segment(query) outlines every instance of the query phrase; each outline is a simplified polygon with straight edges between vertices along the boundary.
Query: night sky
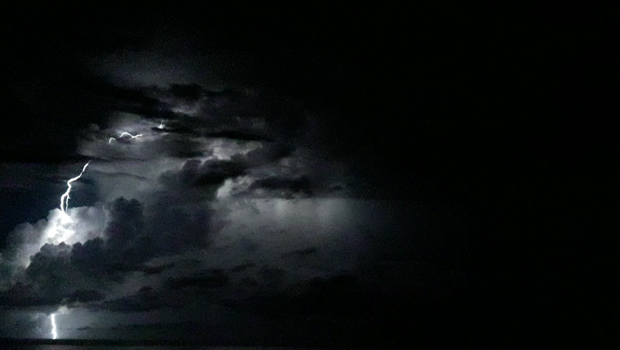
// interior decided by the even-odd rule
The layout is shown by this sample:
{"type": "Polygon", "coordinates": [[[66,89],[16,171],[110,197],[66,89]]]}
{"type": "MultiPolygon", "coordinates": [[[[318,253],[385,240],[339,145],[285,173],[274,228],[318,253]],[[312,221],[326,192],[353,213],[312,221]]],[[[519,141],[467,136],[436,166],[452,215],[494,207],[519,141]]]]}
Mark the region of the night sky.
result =
{"type": "Polygon", "coordinates": [[[615,170],[618,154],[611,120],[618,115],[619,58],[614,30],[620,15],[616,8],[524,5],[466,6],[437,1],[408,7],[290,5],[282,7],[240,7],[206,4],[199,6],[122,7],[116,6],[9,8],[2,14],[0,166],[0,338],[144,340],[192,341],[207,344],[353,347],[440,342],[510,344],[605,343],[611,341],[618,310],[617,269],[612,258],[615,170]],[[83,175],[72,182],[67,207],[60,205],[69,179],[83,175]]]}

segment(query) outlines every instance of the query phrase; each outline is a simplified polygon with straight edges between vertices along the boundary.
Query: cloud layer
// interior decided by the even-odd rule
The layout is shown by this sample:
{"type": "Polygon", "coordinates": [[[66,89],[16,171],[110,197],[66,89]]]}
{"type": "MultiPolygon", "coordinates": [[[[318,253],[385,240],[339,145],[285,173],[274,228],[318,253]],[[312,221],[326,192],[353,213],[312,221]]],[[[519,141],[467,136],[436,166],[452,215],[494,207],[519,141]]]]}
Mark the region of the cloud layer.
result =
{"type": "MultiPolygon", "coordinates": [[[[226,202],[251,199],[284,199],[322,197],[343,194],[347,168],[322,158],[319,153],[293,142],[291,138],[301,134],[304,123],[279,124],[281,113],[304,113],[293,106],[275,110],[254,91],[229,89],[211,90],[194,83],[182,85],[122,87],[96,82],[92,88],[114,98],[118,112],[113,113],[104,127],[93,124],[81,133],[78,153],[93,161],[84,175],[75,185],[71,196],[84,190],[83,182],[95,189],[90,206],[72,207],[65,213],[57,209],[50,211],[48,218],[34,224],[26,223],[15,228],[2,255],[2,303],[7,306],[38,306],[98,302],[121,289],[128,276],[143,271],[145,277],[156,278],[177,266],[175,262],[166,263],[167,268],[147,267],[149,261],[189,255],[210,248],[216,233],[228,225],[226,202]],[[139,137],[120,137],[125,131],[139,137]]],[[[204,288],[228,285],[227,272],[213,275],[186,276],[160,283],[168,289],[204,288]]],[[[258,281],[246,276],[238,280],[243,284],[264,283],[270,288],[281,284],[286,274],[282,268],[265,265],[257,269],[258,281]]],[[[120,302],[105,305],[134,305],[135,299],[120,302]]],[[[251,266],[238,256],[237,266],[251,266]]],[[[240,247],[246,244],[243,240],[233,243],[240,247]]],[[[237,268],[236,273],[244,273],[245,269],[237,268]]]]}

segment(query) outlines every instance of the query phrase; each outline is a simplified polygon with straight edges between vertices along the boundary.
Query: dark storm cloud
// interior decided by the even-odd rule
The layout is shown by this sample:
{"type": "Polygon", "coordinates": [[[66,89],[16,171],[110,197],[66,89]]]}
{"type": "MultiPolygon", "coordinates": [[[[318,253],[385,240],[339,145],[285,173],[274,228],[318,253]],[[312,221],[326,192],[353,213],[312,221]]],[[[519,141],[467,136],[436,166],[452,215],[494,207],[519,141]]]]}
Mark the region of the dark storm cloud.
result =
{"type": "Polygon", "coordinates": [[[351,275],[341,275],[327,278],[315,278],[301,285],[276,294],[255,296],[239,300],[229,300],[222,303],[243,312],[257,312],[268,315],[282,317],[315,314],[325,315],[344,314],[355,312],[364,313],[363,309],[355,310],[360,297],[363,293],[358,288],[358,277],[351,275]]]}
{"type": "Polygon", "coordinates": [[[164,297],[161,293],[148,286],[141,287],[136,294],[116,299],[108,300],[96,306],[96,308],[113,311],[128,313],[149,311],[165,307],[171,306],[169,299],[164,297]]]}
{"type": "Polygon", "coordinates": [[[258,270],[257,275],[262,283],[269,287],[275,287],[281,285],[285,280],[286,276],[286,272],[283,268],[272,266],[263,266],[258,270]]]}
{"type": "Polygon", "coordinates": [[[182,290],[205,289],[222,288],[229,284],[229,278],[223,270],[217,269],[210,269],[193,276],[178,278],[170,278],[166,283],[166,287],[172,290],[182,290]]]}
{"type": "Polygon", "coordinates": [[[189,84],[185,85],[179,84],[170,84],[168,91],[170,94],[178,99],[183,100],[189,102],[194,102],[198,100],[205,94],[205,90],[200,85],[196,84],[189,84]]]}
{"type": "Polygon", "coordinates": [[[254,263],[243,263],[245,264],[241,264],[237,265],[230,269],[231,272],[235,273],[239,272],[243,272],[256,266],[256,264],[254,263]]]}
{"type": "Polygon", "coordinates": [[[49,317],[44,313],[12,312],[5,312],[3,320],[3,326],[0,330],[0,335],[3,339],[3,345],[10,348],[10,344],[7,344],[11,338],[25,338],[36,337],[40,334],[39,332],[44,331],[49,323],[49,317]]]}
{"type": "Polygon", "coordinates": [[[0,307],[14,308],[15,307],[38,307],[54,305],[60,302],[62,298],[52,296],[52,297],[45,295],[37,291],[29,284],[17,282],[7,290],[0,291],[0,307]]]}
{"type": "Polygon", "coordinates": [[[113,270],[110,265],[110,261],[107,253],[107,248],[103,239],[98,237],[83,243],[79,242],[73,245],[71,257],[71,263],[75,265],[77,268],[85,273],[95,276],[101,276],[112,272],[113,270]]]}
{"type": "Polygon", "coordinates": [[[173,134],[171,135],[167,135],[160,140],[161,142],[153,145],[153,152],[167,155],[171,157],[185,158],[196,157],[205,155],[204,146],[196,140],[184,137],[178,137],[173,134]]]}
{"type": "Polygon", "coordinates": [[[230,89],[216,90],[210,90],[197,84],[171,84],[164,88],[152,86],[141,89],[142,93],[150,98],[158,101],[156,109],[150,100],[144,110],[149,110],[148,115],[143,111],[134,113],[141,114],[148,118],[165,121],[165,127],[160,129],[154,128],[154,132],[171,132],[242,141],[261,141],[288,140],[297,135],[305,132],[307,122],[303,106],[282,96],[275,96],[267,92],[250,90],[244,91],[230,89]]]}
{"type": "Polygon", "coordinates": [[[260,244],[254,240],[250,239],[244,237],[240,239],[239,244],[241,250],[245,253],[250,253],[255,252],[260,249],[260,244]]]}
{"type": "MultiPolygon", "coordinates": [[[[118,124],[117,128],[99,132],[98,141],[83,147],[81,154],[112,160],[147,160],[161,157],[197,158],[211,155],[223,159],[204,161],[197,170],[191,160],[180,171],[170,170],[160,175],[160,182],[170,190],[178,190],[184,187],[205,187],[205,198],[210,198],[211,189],[222,185],[226,180],[238,178],[238,183],[228,184],[223,192],[224,196],[237,196],[250,195],[262,197],[276,197],[309,196],[317,193],[332,194],[330,176],[342,177],[342,168],[337,170],[331,165],[324,169],[324,160],[317,159],[318,153],[301,155],[291,138],[304,135],[303,128],[311,117],[299,105],[276,102],[274,96],[260,96],[254,91],[241,91],[229,89],[211,90],[195,83],[140,87],[125,93],[139,102],[140,93],[148,97],[143,102],[151,108],[156,100],[159,112],[150,114],[151,124],[139,119],[118,124]],[[149,130],[149,136],[138,141],[127,138],[118,140],[111,145],[101,141],[106,140],[111,136],[104,133],[117,135],[123,130],[149,130]],[[236,106],[239,110],[226,109],[228,105],[236,106]],[[240,111],[245,108],[252,112],[246,115],[240,111]],[[164,110],[175,115],[162,116],[164,110]],[[217,115],[210,112],[214,109],[218,111],[217,115]],[[276,163],[287,158],[286,162],[276,163]]],[[[311,133],[303,137],[309,140],[313,137],[311,133]]]]}
{"type": "Polygon", "coordinates": [[[249,152],[243,157],[249,165],[254,167],[263,165],[280,160],[281,159],[292,155],[294,148],[292,145],[281,143],[264,143],[260,147],[249,152]]]}
{"type": "Polygon", "coordinates": [[[110,207],[110,223],[105,229],[106,245],[110,251],[111,258],[118,257],[118,261],[126,265],[131,269],[143,269],[142,264],[152,258],[185,252],[192,249],[205,248],[208,242],[209,224],[211,219],[210,212],[201,206],[189,207],[177,207],[185,205],[184,198],[174,197],[164,197],[165,200],[152,204],[148,213],[144,213],[143,205],[135,199],[129,200],[122,198],[115,200],[110,207]]]}
{"type": "MultiPolygon", "coordinates": [[[[237,278],[231,279],[230,287],[241,295],[243,295],[252,290],[259,291],[264,294],[274,293],[275,290],[291,288],[291,285],[294,285],[296,280],[294,277],[288,278],[287,275],[293,273],[290,269],[286,269],[282,267],[274,265],[264,265],[257,269],[256,268],[258,265],[254,263],[248,263],[235,266],[229,270],[232,276],[237,278]]],[[[231,293],[221,295],[225,298],[231,298],[231,293]]]]}
{"type": "Polygon", "coordinates": [[[63,243],[58,245],[46,244],[32,257],[31,262],[25,272],[24,282],[16,282],[5,297],[5,303],[14,306],[20,305],[29,306],[87,303],[103,300],[107,289],[113,282],[121,282],[123,277],[116,268],[117,261],[109,259],[110,251],[104,244],[103,240],[98,238],[82,243],[77,243],[72,247],[63,243]],[[17,294],[15,290],[21,290],[17,294]]]}
{"type": "Polygon", "coordinates": [[[137,87],[118,86],[96,77],[79,78],[74,82],[80,88],[105,102],[107,114],[114,111],[132,113],[147,119],[158,121],[165,121],[166,127],[161,129],[153,128],[154,132],[170,132],[188,134],[193,134],[209,132],[214,137],[221,137],[242,140],[266,140],[270,138],[265,135],[264,122],[253,117],[241,117],[255,115],[259,110],[252,95],[239,91],[228,89],[217,91],[208,90],[197,84],[171,84],[165,88],[153,86],[137,87]]]}
{"type": "Polygon", "coordinates": [[[210,98],[214,98],[221,99],[227,102],[239,102],[237,101],[246,95],[242,93],[242,92],[230,89],[223,89],[225,90],[217,91],[207,91],[206,90],[205,95],[210,98]]]}
{"type": "Polygon", "coordinates": [[[301,193],[307,195],[312,195],[313,193],[311,182],[307,176],[303,176],[288,178],[275,176],[273,177],[269,177],[256,180],[250,187],[251,190],[262,189],[282,193],[282,194],[291,193],[301,193]]]}
{"type": "Polygon", "coordinates": [[[136,264],[146,259],[140,238],[144,236],[144,220],[142,203],[135,199],[127,200],[123,198],[119,198],[107,206],[109,219],[104,232],[105,242],[106,246],[112,254],[117,255],[110,257],[128,264],[136,264]],[[131,261],[137,258],[137,261],[131,261]]]}
{"type": "MultiPolygon", "coordinates": [[[[228,299],[221,303],[240,312],[256,313],[285,318],[312,315],[323,317],[345,318],[352,317],[389,317],[394,314],[413,313],[426,310],[437,299],[445,301],[462,294],[468,289],[469,281],[467,275],[430,263],[405,261],[401,262],[368,261],[360,267],[358,273],[337,273],[328,277],[314,277],[287,284],[285,289],[278,291],[275,287],[278,279],[282,279],[286,271],[277,271],[264,266],[255,278],[246,277],[238,282],[242,286],[255,288],[272,280],[271,286],[267,293],[253,294],[246,298],[228,299]]],[[[310,248],[287,253],[284,257],[290,256],[305,257],[315,254],[315,249],[310,248]]]]}
{"type": "Polygon", "coordinates": [[[247,141],[259,141],[270,142],[274,141],[273,139],[262,135],[254,134],[248,132],[238,131],[220,131],[214,132],[204,134],[205,137],[218,138],[223,138],[232,140],[247,141]]]}
{"type": "Polygon", "coordinates": [[[117,86],[98,78],[92,77],[88,79],[82,79],[75,82],[88,91],[94,93],[113,102],[113,109],[115,110],[139,114],[147,117],[158,114],[161,109],[159,100],[148,96],[142,91],[136,88],[122,87],[117,86]]]}
{"type": "Polygon", "coordinates": [[[107,206],[110,219],[107,224],[104,234],[106,240],[106,244],[113,250],[132,249],[131,243],[136,238],[142,236],[144,228],[143,207],[141,203],[135,199],[127,200],[123,198],[119,198],[107,206]]]}
{"type": "Polygon", "coordinates": [[[210,90],[195,83],[190,84],[171,84],[166,87],[152,86],[140,88],[141,94],[152,101],[158,101],[144,110],[150,110],[151,117],[155,117],[167,119],[182,119],[188,116],[204,120],[210,120],[212,124],[219,125],[226,122],[223,118],[239,115],[254,114],[257,106],[253,95],[232,89],[210,90]]]}
{"type": "MultiPolygon", "coordinates": [[[[148,180],[148,177],[124,172],[123,171],[107,172],[99,171],[97,175],[98,177],[107,178],[105,177],[112,179],[114,178],[122,181],[123,177],[131,180],[144,181],[148,180]]],[[[107,160],[97,159],[97,161],[101,161],[104,162],[109,160],[107,160]]]]}
{"type": "Polygon", "coordinates": [[[193,159],[186,161],[180,169],[166,171],[160,175],[159,181],[170,190],[186,190],[203,188],[202,193],[206,199],[227,180],[233,180],[227,187],[228,193],[233,196],[248,196],[289,198],[294,195],[311,196],[317,193],[326,194],[333,193],[339,190],[333,188],[334,181],[330,176],[342,177],[342,170],[331,165],[326,166],[316,159],[307,160],[313,155],[305,155],[297,151],[291,145],[275,142],[261,143],[252,150],[244,154],[236,154],[227,159],[208,159],[204,161],[193,159]],[[324,171],[321,167],[325,167],[328,171],[324,171]]]}
{"type": "Polygon", "coordinates": [[[104,300],[105,296],[103,293],[97,290],[76,290],[67,298],[66,302],[70,304],[75,303],[85,303],[104,300]]]}
{"type": "Polygon", "coordinates": [[[245,166],[241,162],[221,160],[216,160],[212,161],[207,161],[202,164],[198,170],[197,175],[193,180],[193,184],[199,186],[221,184],[225,179],[236,177],[242,175],[245,171],[245,166]]]}
{"type": "Polygon", "coordinates": [[[294,251],[282,254],[283,259],[284,258],[289,257],[304,257],[315,254],[319,251],[316,247],[310,247],[312,248],[308,248],[294,251]]]}
{"type": "Polygon", "coordinates": [[[83,155],[96,160],[106,167],[108,172],[119,172],[120,164],[114,162],[148,162],[156,159],[171,158],[187,158],[204,156],[209,153],[205,146],[205,141],[198,138],[173,132],[164,131],[154,128],[158,133],[148,132],[152,134],[160,134],[156,138],[151,135],[147,138],[143,136],[137,141],[129,137],[120,138],[119,133],[126,131],[142,135],[149,126],[139,124],[136,120],[142,121],[138,115],[126,115],[132,117],[120,118],[120,120],[129,119],[126,123],[130,125],[129,130],[120,126],[104,130],[95,130],[85,137],[78,151],[83,155]],[[131,128],[132,124],[138,124],[135,131],[131,128]]]}
{"type": "Polygon", "coordinates": [[[71,263],[71,246],[62,243],[58,245],[46,244],[32,257],[31,262],[26,271],[26,275],[28,280],[36,291],[47,298],[54,300],[59,301],[73,293],[80,280],[79,271],[75,270],[71,263]]]}
{"type": "Polygon", "coordinates": [[[169,191],[164,194],[160,194],[150,206],[148,217],[148,236],[143,237],[145,254],[150,257],[178,254],[208,247],[212,234],[218,230],[213,229],[212,211],[202,204],[205,198],[201,193],[195,198],[190,194],[169,191]]]}
{"type": "MultiPolygon", "coordinates": [[[[104,294],[100,291],[92,288],[99,288],[103,287],[97,276],[92,274],[92,270],[84,267],[74,260],[73,249],[67,245],[63,243],[59,245],[45,244],[38,253],[33,256],[30,264],[26,270],[23,282],[17,282],[9,289],[2,293],[0,304],[8,306],[36,306],[53,305],[61,303],[91,302],[103,299],[104,294]]],[[[100,261],[89,262],[89,266],[93,263],[102,262],[100,261]]]]}
{"type": "Polygon", "coordinates": [[[163,173],[160,177],[160,181],[168,187],[180,189],[184,187],[210,187],[215,189],[227,179],[236,177],[244,174],[248,166],[244,163],[242,159],[226,160],[207,160],[203,162],[199,160],[194,159],[186,161],[179,171],[170,171],[163,173]]]}
{"type": "Polygon", "coordinates": [[[200,323],[192,321],[186,321],[184,322],[163,323],[149,324],[136,324],[118,325],[111,328],[112,330],[117,331],[129,330],[138,331],[163,332],[161,331],[176,332],[184,332],[190,329],[197,329],[201,326],[200,323]]]}
{"type": "Polygon", "coordinates": [[[175,267],[176,263],[167,263],[169,264],[165,264],[156,266],[144,266],[142,269],[143,274],[146,275],[155,275],[160,274],[164,271],[175,267]]]}

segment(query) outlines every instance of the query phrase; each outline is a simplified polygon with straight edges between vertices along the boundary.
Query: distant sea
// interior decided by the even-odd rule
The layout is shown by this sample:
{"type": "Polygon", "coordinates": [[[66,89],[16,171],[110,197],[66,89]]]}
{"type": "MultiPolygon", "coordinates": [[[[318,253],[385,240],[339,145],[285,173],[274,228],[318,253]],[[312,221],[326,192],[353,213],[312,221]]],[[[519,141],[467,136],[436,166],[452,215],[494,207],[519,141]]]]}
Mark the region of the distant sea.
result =
{"type": "Polygon", "coordinates": [[[111,350],[115,349],[130,350],[231,350],[235,349],[244,350],[259,350],[276,349],[280,350],[293,349],[297,350],[308,349],[313,349],[310,347],[284,347],[262,346],[220,346],[198,345],[194,344],[190,345],[184,344],[177,342],[168,342],[164,344],[156,344],[160,342],[115,341],[71,340],[24,339],[0,339],[0,349],[3,350],[100,350],[111,350]],[[141,343],[146,345],[137,345],[141,343]]]}
{"type": "Polygon", "coordinates": [[[36,345],[25,345],[12,345],[3,349],[28,350],[110,350],[114,349],[133,350],[204,350],[245,349],[249,350],[260,349],[283,349],[281,348],[271,348],[267,347],[263,348],[259,347],[221,347],[199,346],[174,346],[166,345],[132,346],[116,345],[118,346],[100,345],[54,345],[50,344],[36,345]]]}
{"type": "MultiPolygon", "coordinates": [[[[271,349],[286,349],[288,348],[270,347],[242,347],[200,346],[178,346],[166,345],[132,346],[116,345],[118,346],[100,345],[50,345],[52,344],[34,345],[12,345],[2,349],[29,350],[110,350],[114,349],[133,350],[225,350],[240,349],[244,350],[271,349]]],[[[300,349],[298,348],[289,348],[292,349],[300,349]]]]}
{"type": "Polygon", "coordinates": [[[311,348],[295,347],[281,347],[259,346],[221,346],[195,345],[189,345],[177,343],[138,345],[134,342],[126,342],[122,341],[116,342],[105,341],[101,342],[97,341],[64,341],[42,340],[26,340],[0,339],[0,349],[5,350],[9,350],[13,349],[18,350],[111,350],[115,349],[130,350],[228,350],[239,349],[241,350],[276,349],[280,350],[291,349],[299,350],[311,348]]]}
{"type": "Polygon", "coordinates": [[[276,349],[278,350],[291,349],[299,350],[303,348],[270,347],[223,346],[184,345],[148,345],[144,346],[124,345],[70,345],[48,344],[12,344],[8,346],[0,345],[4,349],[8,350],[12,349],[19,350],[111,350],[115,349],[130,350],[231,350],[235,349],[246,350],[257,350],[276,349]]]}

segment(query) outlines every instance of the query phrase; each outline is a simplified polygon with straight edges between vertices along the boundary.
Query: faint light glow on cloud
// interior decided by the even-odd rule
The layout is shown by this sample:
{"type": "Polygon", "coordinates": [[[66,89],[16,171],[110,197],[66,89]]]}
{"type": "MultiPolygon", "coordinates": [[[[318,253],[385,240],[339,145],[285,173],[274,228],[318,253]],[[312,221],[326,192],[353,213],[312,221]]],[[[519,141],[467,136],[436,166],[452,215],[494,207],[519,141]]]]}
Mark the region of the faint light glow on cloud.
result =
{"type": "MultiPolygon", "coordinates": [[[[363,258],[367,248],[366,238],[368,234],[381,235],[384,228],[382,220],[385,210],[377,210],[376,204],[369,201],[334,198],[304,198],[298,199],[264,198],[253,199],[243,198],[220,199],[214,207],[216,218],[230,222],[214,238],[212,245],[223,252],[230,251],[230,256],[237,256],[239,250],[243,251],[243,256],[275,265],[280,264],[283,253],[312,249],[317,251],[306,257],[303,269],[292,269],[291,275],[315,276],[316,271],[340,271],[353,270],[358,262],[363,258]],[[246,242],[255,243],[261,248],[254,251],[246,251],[246,242]]],[[[293,258],[288,262],[295,263],[293,258]]]]}
{"type": "Polygon", "coordinates": [[[262,147],[261,142],[248,142],[244,144],[239,144],[238,142],[221,139],[216,139],[211,142],[207,147],[212,152],[213,158],[220,160],[230,160],[233,156],[240,155],[245,155],[250,152],[262,147]]]}
{"type": "Polygon", "coordinates": [[[235,179],[226,179],[223,185],[219,187],[216,193],[216,199],[220,200],[236,195],[235,190],[240,190],[238,189],[244,190],[248,188],[253,182],[252,178],[248,176],[241,176],[235,179]]]}
{"type": "Polygon", "coordinates": [[[191,116],[196,116],[199,114],[200,110],[200,104],[198,103],[194,103],[193,105],[177,106],[174,107],[170,109],[173,113],[183,114],[191,116]]]}

